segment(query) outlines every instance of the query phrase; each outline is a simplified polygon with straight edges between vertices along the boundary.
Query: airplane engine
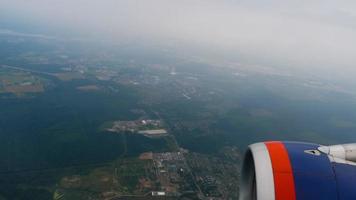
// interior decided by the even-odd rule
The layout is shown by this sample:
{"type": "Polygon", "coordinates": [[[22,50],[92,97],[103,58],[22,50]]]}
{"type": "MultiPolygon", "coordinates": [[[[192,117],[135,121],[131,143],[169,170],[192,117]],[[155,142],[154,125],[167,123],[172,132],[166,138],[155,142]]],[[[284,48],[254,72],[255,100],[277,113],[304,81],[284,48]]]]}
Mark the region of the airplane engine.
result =
{"type": "Polygon", "coordinates": [[[356,199],[356,144],[350,144],[327,146],[309,143],[272,141],[270,142],[258,143],[250,145],[245,155],[242,167],[240,185],[240,200],[352,200],[356,199]]]}

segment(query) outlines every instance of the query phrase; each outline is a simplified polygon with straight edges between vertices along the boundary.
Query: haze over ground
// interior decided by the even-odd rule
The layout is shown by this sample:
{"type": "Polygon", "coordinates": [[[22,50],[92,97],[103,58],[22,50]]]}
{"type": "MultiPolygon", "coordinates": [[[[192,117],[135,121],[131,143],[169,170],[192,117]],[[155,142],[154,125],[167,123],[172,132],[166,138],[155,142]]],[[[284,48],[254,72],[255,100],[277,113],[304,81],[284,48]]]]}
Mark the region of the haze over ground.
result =
{"type": "Polygon", "coordinates": [[[185,42],[192,45],[208,47],[233,56],[245,56],[253,59],[255,63],[281,66],[287,70],[292,69],[326,77],[330,79],[344,79],[351,83],[356,71],[354,64],[356,60],[355,52],[356,44],[356,5],[355,1],[307,0],[290,1],[256,0],[251,1],[239,0],[181,0],[177,1],[157,0],[144,1],[134,0],[106,0],[102,1],[66,0],[33,0],[29,1],[11,0],[1,0],[0,5],[0,11],[3,19],[15,19],[35,28],[32,32],[36,34],[42,34],[40,29],[36,33],[36,28],[43,27],[66,33],[68,37],[79,38],[101,39],[114,43],[133,41],[142,43],[151,42],[163,45],[168,44],[173,45],[185,42]]]}

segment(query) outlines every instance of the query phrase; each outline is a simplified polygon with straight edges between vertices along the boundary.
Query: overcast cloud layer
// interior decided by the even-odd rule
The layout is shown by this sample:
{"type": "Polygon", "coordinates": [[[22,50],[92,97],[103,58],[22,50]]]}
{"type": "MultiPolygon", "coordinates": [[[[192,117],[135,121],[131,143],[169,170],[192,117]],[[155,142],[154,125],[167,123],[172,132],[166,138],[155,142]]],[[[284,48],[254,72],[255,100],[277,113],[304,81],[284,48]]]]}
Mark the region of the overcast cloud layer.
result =
{"type": "Polygon", "coordinates": [[[323,69],[334,72],[356,75],[354,67],[356,60],[356,1],[328,0],[294,0],[288,1],[280,0],[175,0],[40,0],[0,0],[0,11],[5,11],[25,18],[27,17],[39,22],[78,31],[110,38],[114,41],[118,41],[129,38],[140,38],[144,40],[159,39],[163,42],[171,40],[180,40],[189,41],[227,50],[234,50],[258,57],[266,58],[294,66],[307,67],[317,70],[323,69]]]}

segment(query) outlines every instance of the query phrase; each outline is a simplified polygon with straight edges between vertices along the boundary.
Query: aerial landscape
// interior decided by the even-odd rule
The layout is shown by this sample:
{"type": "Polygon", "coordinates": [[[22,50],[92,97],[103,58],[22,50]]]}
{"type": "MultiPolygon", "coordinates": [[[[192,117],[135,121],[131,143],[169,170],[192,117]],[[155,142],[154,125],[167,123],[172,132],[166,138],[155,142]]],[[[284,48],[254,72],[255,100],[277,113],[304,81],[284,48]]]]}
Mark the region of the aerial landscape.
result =
{"type": "MultiPolygon", "coordinates": [[[[10,11],[1,14],[0,25],[0,200],[14,199],[19,200],[62,200],[101,199],[105,200],[138,199],[232,200],[238,199],[241,162],[246,148],[251,143],[267,140],[301,140],[318,143],[331,144],[356,140],[356,91],[352,83],[339,81],[337,73],[317,74],[312,71],[283,67],[284,63],[275,64],[262,58],[254,59],[241,53],[211,48],[205,44],[198,47],[186,40],[155,42],[155,38],[147,42],[143,37],[136,40],[112,42],[90,38],[82,39],[66,36],[52,35],[50,31],[41,29],[31,20],[24,22],[23,16],[12,19],[10,11]]],[[[5,3],[8,7],[12,8],[12,3],[5,3]]]]}

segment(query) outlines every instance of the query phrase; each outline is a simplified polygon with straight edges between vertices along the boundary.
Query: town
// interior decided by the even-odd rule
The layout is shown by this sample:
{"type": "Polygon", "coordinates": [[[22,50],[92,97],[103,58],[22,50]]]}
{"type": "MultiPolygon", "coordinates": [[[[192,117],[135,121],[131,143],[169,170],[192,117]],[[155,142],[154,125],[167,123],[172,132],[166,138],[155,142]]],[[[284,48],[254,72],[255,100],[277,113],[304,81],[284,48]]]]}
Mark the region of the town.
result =
{"type": "Polygon", "coordinates": [[[114,121],[111,128],[107,128],[106,131],[116,133],[135,133],[143,135],[147,137],[158,137],[165,136],[168,134],[167,130],[163,128],[163,124],[161,120],[156,120],[149,119],[145,120],[125,121],[114,121]]]}

